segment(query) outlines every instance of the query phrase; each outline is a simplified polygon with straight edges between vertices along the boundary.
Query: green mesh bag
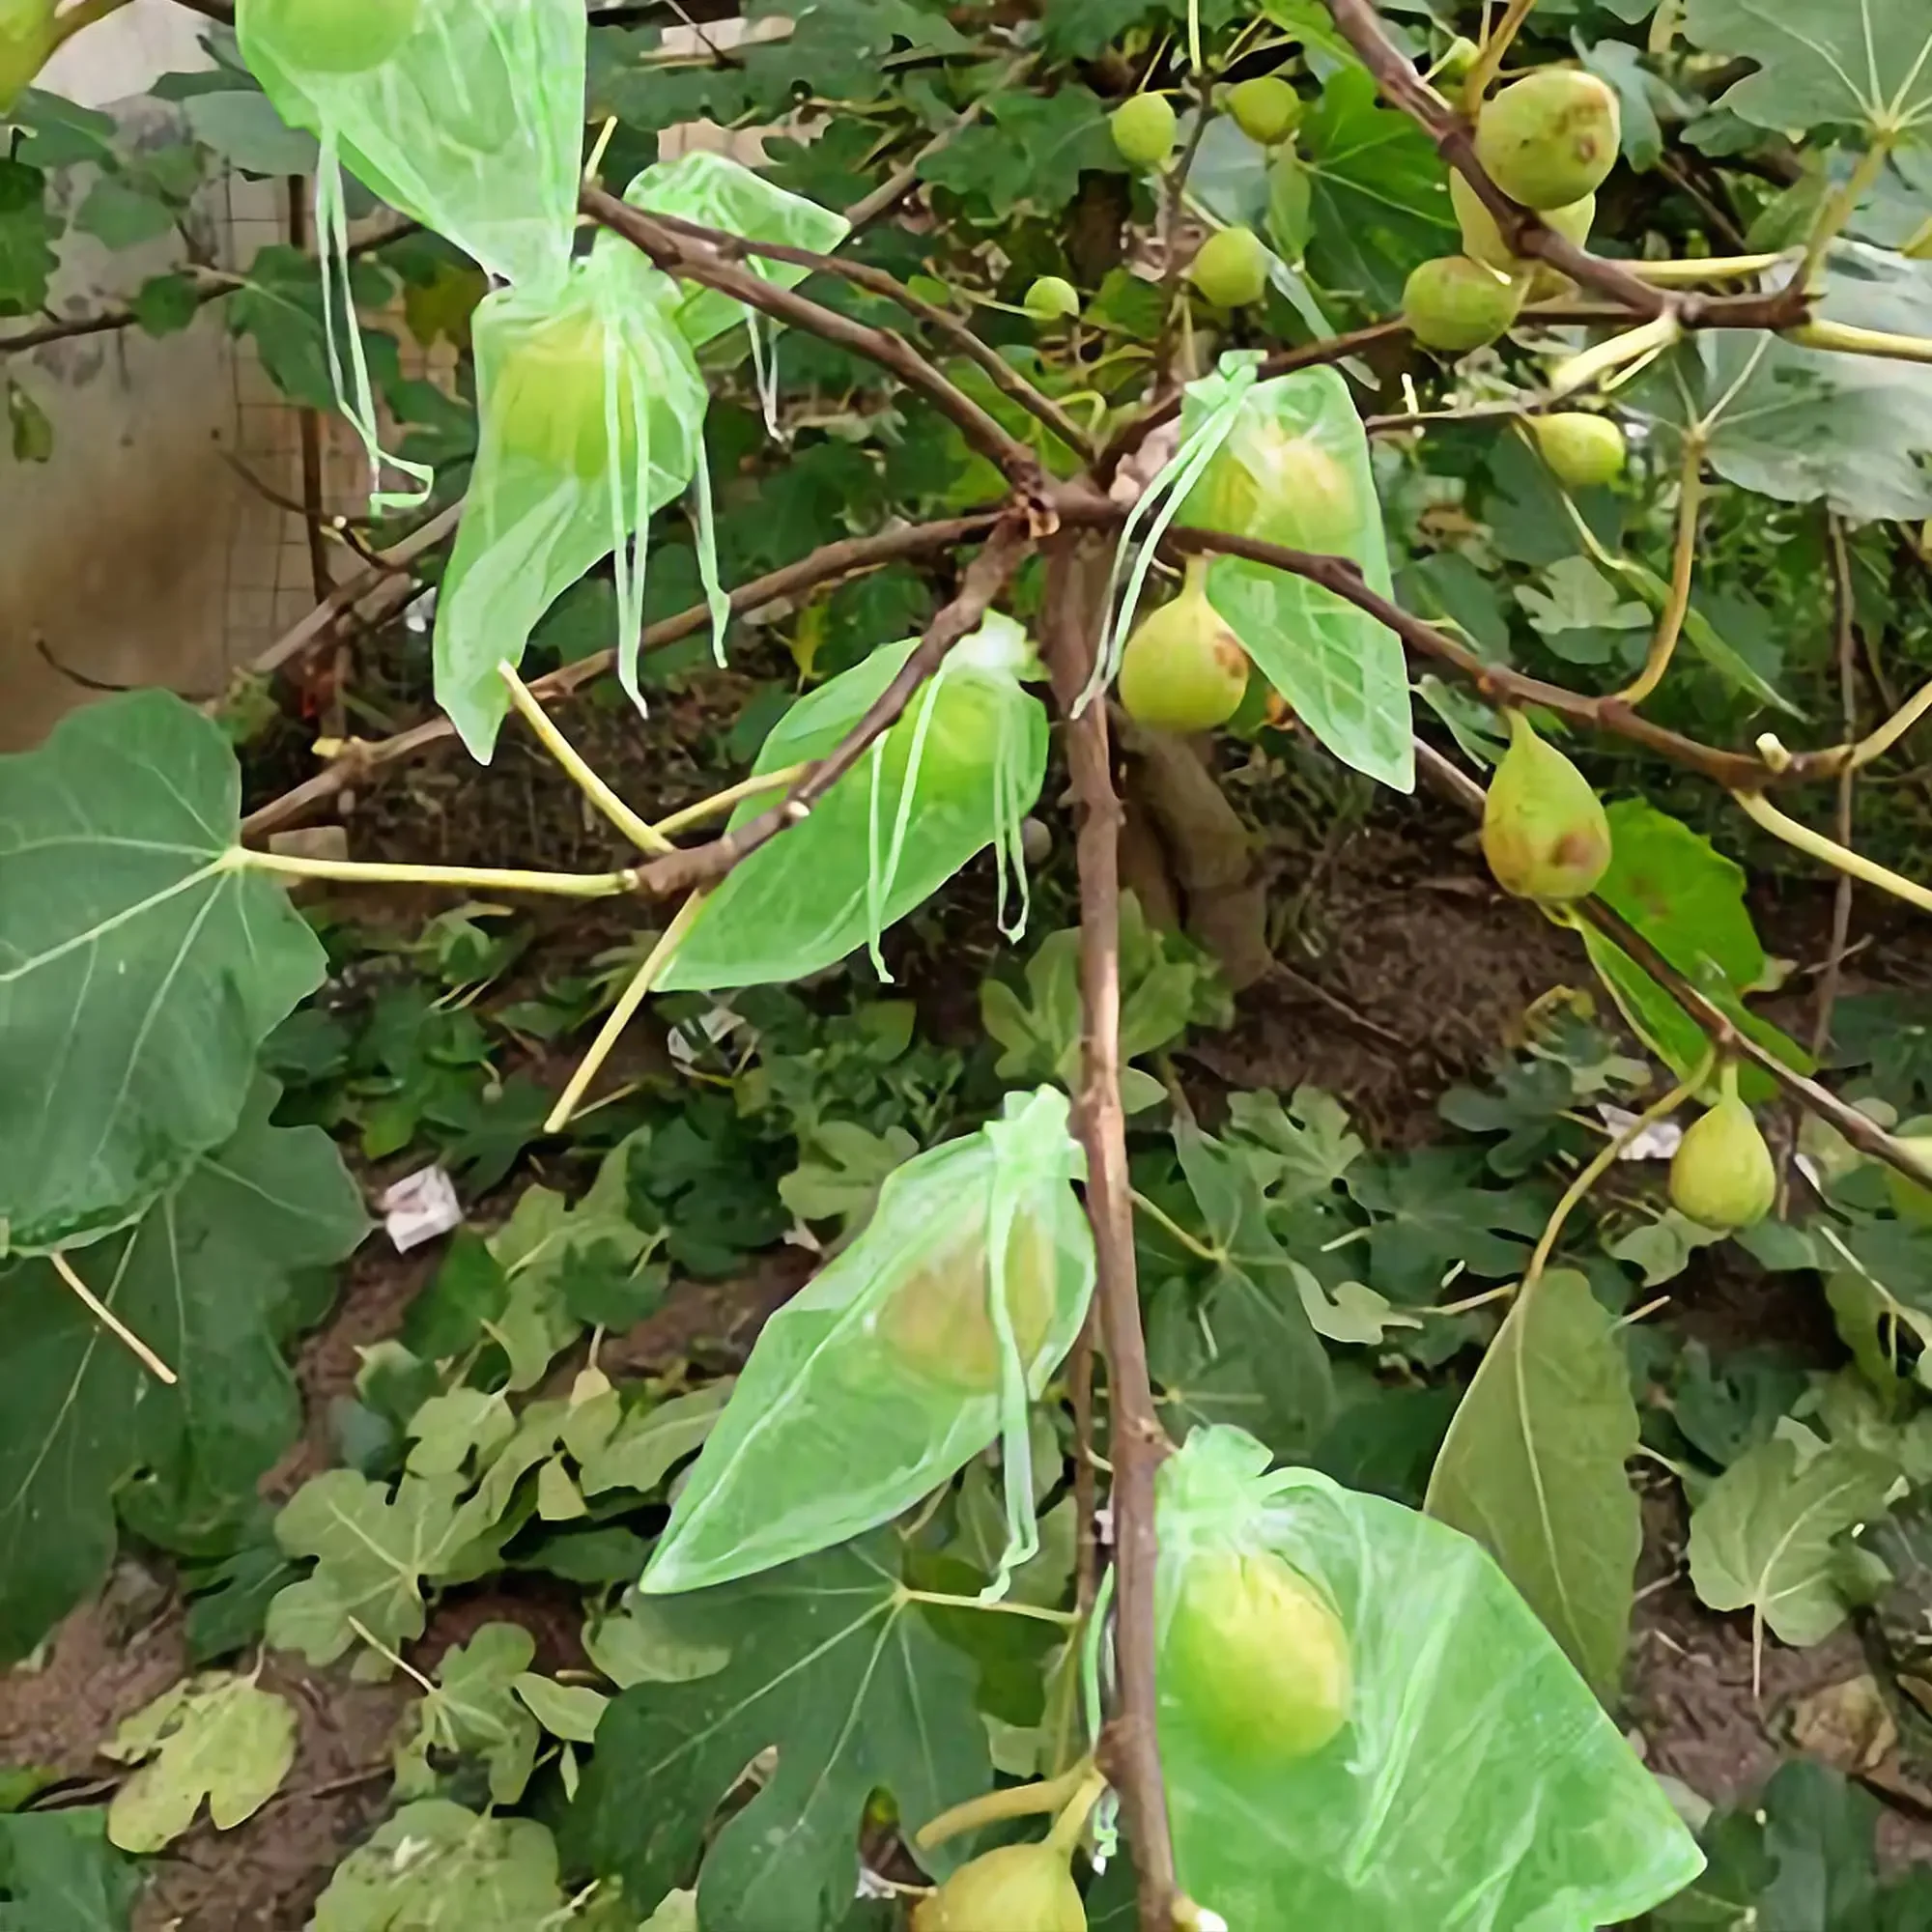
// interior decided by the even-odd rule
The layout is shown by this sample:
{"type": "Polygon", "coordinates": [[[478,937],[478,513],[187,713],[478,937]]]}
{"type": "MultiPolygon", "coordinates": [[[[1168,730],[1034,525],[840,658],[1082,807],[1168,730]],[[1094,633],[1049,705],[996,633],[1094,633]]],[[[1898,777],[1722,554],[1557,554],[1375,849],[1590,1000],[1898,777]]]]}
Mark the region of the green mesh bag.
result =
{"type": "Polygon", "coordinates": [[[765,1325],[724,1409],[685,1483],[639,1587],[648,1592],[673,1593],[738,1578],[843,1542],[904,1512],[997,1440],[1001,1442],[1009,1537],[999,1579],[1037,1551],[1027,1409],[1070,1348],[1085,1317],[1096,1267],[1090,1228],[1070,1182],[1082,1172],[1080,1150],[1067,1131],[1068,1100],[1056,1088],[1008,1095],[1004,1116],[972,1135],[914,1157],[890,1176],[864,1232],[765,1325]]]}
{"type": "Polygon", "coordinates": [[[481,302],[471,323],[481,437],[453,555],[439,593],[435,640],[437,696],[474,756],[487,761],[509,699],[497,664],[519,665],[533,626],[557,596],[608,554],[616,560],[619,672],[635,698],[644,575],[644,532],[650,514],[679,495],[700,469],[707,393],[687,342],[670,318],[675,286],[630,244],[605,235],[559,287],[547,291],[498,290],[481,302]]]}
{"type": "MultiPolygon", "coordinates": [[[[868,944],[880,971],[877,937],[990,844],[998,862],[1002,928],[1015,937],[1025,922],[1025,886],[1019,828],[1043,784],[1048,732],[1045,708],[1020,682],[1041,674],[1032,643],[1016,621],[997,612],[951,651],[892,728],[801,822],[735,867],[700,912],[659,982],[661,990],[711,990],[803,978],[868,944]],[[1017,911],[1007,917],[1009,883],[1017,911]]],[[[757,775],[781,771],[822,756],[839,743],[918,646],[909,639],[884,647],[802,698],[769,733],[753,768],[757,775]]],[[[730,822],[738,826],[772,807],[769,795],[741,804],[730,822]]]]}
{"type": "Polygon", "coordinates": [[[1704,1860],[1659,1787],[1555,1643],[1484,1550],[1455,1530],[1384,1498],[1353,1492],[1308,1469],[1269,1470],[1267,1449],[1237,1428],[1198,1428],[1159,1473],[1157,1513],[1158,1729],[1180,1885],[1232,1927],[1347,1927],[1350,1932],[1586,1932],[1634,1917],[1683,1889],[1704,1860]]]}

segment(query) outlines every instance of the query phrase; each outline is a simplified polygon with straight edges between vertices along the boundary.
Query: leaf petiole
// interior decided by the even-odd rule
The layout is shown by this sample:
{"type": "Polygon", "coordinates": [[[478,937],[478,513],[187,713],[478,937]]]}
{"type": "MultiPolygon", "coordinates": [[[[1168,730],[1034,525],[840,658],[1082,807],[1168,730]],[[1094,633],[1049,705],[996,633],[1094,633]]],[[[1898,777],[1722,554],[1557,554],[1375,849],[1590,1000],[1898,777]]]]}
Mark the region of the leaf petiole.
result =
{"type": "Polygon", "coordinates": [[[304,877],[357,884],[418,884],[467,890],[526,892],[582,898],[613,896],[637,890],[637,873],[631,869],[600,874],[581,874],[519,869],[329,860],[266,852],[235,845],[216,862],[216,869],[258,871],[291,877],[304,877]]]}

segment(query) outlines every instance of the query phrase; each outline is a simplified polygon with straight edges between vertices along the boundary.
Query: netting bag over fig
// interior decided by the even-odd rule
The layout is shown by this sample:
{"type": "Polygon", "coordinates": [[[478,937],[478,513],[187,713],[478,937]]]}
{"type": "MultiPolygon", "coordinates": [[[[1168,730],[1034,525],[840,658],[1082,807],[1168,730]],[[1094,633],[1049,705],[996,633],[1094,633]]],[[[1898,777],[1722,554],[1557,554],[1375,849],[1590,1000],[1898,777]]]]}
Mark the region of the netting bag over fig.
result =
{"type": "Polygon", "coordinates": [[[1350,1932],[1586,1932],[1634,1917],[1684,1889],[1704,1860],[1659,1786],[1548,1634],[1484,1550],[1455,1530],[1387,1499],[1349,1491],[1311,1469],[1269,1470],[1267,1449],[1238,1428],[1201,1427],[1161,1469],[1158,1486],[1158,1730],[1180,1886],[1233,1927],[1346,1926],[1350,1932]]]}
{"type": "Polygon", "coordinates": [[[665,1594],[728,1581],[843,1542],[906,1511],[996,1440],[1001,1444],[1009,1536],[1000,1577],[1037,1551],[1027,1410],[1075,1341],[1093,1290],[1095,1264],[1090,1227],[1070,1182],[1083,1171],[1080,1150],[1067,1131],[1068,1100],[1056,1088],[1008,1096],[1004,1116],[973,1134],[912,1158],[889,1177],[866,1229],[766,1324],[722,1415],[679,1494],[639,1587],[665,1594]]]}
{"type": "Polygon", "coordinates": [[[474,756],[487,761],[509,700],[497,665],[518,666],[531,630],[556,597],[607,555],[615,557],[620,672],[635,696],[643,587],[643,533],[650,515],[683,492],[700,468],[707,392],[685,337],[671,319],[676,288],[643,255],[615,237],[604,236],[559,286],[531,292],[512,286],[486,297],[471,321],[481,437],[454,552],[439,595],[435,642],[437,696],[474,756]]]}

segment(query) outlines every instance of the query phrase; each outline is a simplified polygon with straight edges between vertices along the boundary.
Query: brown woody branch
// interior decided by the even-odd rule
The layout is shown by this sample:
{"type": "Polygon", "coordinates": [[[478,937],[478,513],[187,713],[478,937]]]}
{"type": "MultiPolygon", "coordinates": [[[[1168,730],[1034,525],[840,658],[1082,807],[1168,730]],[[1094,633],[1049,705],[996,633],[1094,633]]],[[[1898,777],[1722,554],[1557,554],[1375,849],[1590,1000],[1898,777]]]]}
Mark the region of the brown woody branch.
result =
{"type": "Polygon", "coordinates": [[[1383,622],[1410,650],[1448,666],[1493,703],[1538,706],[1581,724],[1625,738],[1730,790],[1756,790],[1776,782],[1802,781],[1833,775],[1845,760],[1844,747],[1796,754],[1773,772],[1759,756],[1707,745],[1658,724],[1619,697],[1584,695],[1484,661],[1457,639],[1406,611],[1369,586],[1351,559],[1304,552],[1213,530],[1180,527],[1169,529],[1162,542],[1182,554],[1218,554],[1243,557],[1315,582],[1383,622]]]}
{"type": "Polygon", "coordinates": [[[1037,500],[1045,497],[1046,480],[1037,457],[896,333],[857,322],[789,290],[781,289],[720,253],[598,187],[586,185],[580,193],[580,208],[590,218],[631,242],[668,273],[722,292],[785,325],[801,328],[877,364],[935,406],[959,428],[969,444],[993,463],[1021,494],[1037,500]]]}
{"type": "Polygon", "coordinates": [[[1096,1248],[1098,1323],[1107,1360],[1117,1597],[1118,1707],[1101,1741],[1101,1765],[1122,1801],[1136,1868],[1141,1932],[1168,1932],[1174,1921],[1176,1878],[1156,1731],[1155,1651],[1156,1475],[1170,1448],[1152,1398],[1139,1299],[1121,1089],[1118,843],[1123,810],[1114,781],[1106,704],[1096,700],[1070,717],[1091,669],[1104,617],[1108,548],[1064,530],[1049,548],[1044,646],[1061,708],[1069,718],[1066,757],[1077,809],[1083,1059],[1076,1125],[1087,1158],[1086,1198],[1096,1248]]]}
{"type": "MultiPolygon", "coordinates": [[[[1592,896],[1575,907],[1579,917],[1608,938],[1669,993],[1715,1045],[1755,1065],[1797,1103],[1833,1127],[1852,1146],[1921,1185],[1932,1189],[1932,1168],[1868,1117],[1815,1081],[1797,1072],[1765,1046],[1741,1030],[1693,981],[1669,962],[1646,937],[1605,901],[1592,896]]],[[[1413,743],[1419,770],[1440,791],[1476,817],[1483,812],[1486,795],[1482,786],[1418,736],[1413,743]]]]}
{"type": "Polygon", "coordinates": [[[1513,254],[1541,261],[1585,287],[1601,290],[1634,316],[1649,319],[1672,313],[1684,327],[1787,328],[1804,321],[1807,313],[1806,293],[1799,281],[1770,296],[1726,297],[1660,290],[1616,262],[1592,254],[1555,233],[1533,212],[1515,202],[1496,185],[1477,158],[1472,126],[1430,89],[1411,63],[1384,35],[1374,0],[1326,0],[1334,22],[1376,79],[1384,99],[1414,120],[1430,136],[1446,160],[1460,172],[1493,217],[1513,254]]]}
{"type": "MultiPolygon", "coordinates": [[[[991,512],[830,543],[797,562],[753,580],[728,593],[731,611],[738,614],[830,582],[899,561],[931,554],[984,536],[997,520],[991,512]]],[[[453,724],[440,714],[409,729],[377,743],[353,744],[324,771],[252,813],[242,824],[243,835],[258,837],[300,821],[336,795],[380,769],[455,736],[453,724]]],[[[532,682],[529,690],[541,699],[567,696],[608,674],[614,667],[616,651],[611,648],[582,658],[532,682]]],[[[644,629],[640,648],[656,650],[703,630],[712,621],[708,606],[700,603],[644,629]]],[[[338,604],[355,588],[354,582],[340,587],[330,602],[338,604]]],[[[298,630],[316,623],[313,613],[298,630]]]]}
{"type": "Polygon", "coordinates": [[[706,245],[727,262],[753,257],[780,261],[839,278],[897,304],[950,343],[984,373],[996,387],[1037,419],[1073,451],[1091,463],[1095,452],[1087,434],[1061,406],[1035,386],[958,317],[920,298],[890,273],[870,266],[781,243],[742,238],[661,213],[652,217],[677,234],[706,245]]]}

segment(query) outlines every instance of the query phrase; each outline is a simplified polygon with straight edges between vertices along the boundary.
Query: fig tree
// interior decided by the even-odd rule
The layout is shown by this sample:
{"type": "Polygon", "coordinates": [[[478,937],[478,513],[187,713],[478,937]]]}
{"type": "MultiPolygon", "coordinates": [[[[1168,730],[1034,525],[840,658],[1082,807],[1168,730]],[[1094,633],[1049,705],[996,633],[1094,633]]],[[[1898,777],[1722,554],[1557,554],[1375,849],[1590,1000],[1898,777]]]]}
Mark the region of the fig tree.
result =
{"type": "Polygon", "coordinates": [[[56,45],[56,0],[0,0],[0,112],[9,111],[19,95],[33,82],[56,45]]]}
{"type": "Polygon", "coordinates": [[[1484,854],[1497,884],[1514,895],[1561,905],[1586,896],[1600,881],[1611,858],[1611,838],[1604,807],[1582,775],[1564,753],[1543,741],[1520,712],[1510,713],[1510,745],[1489,787],[1481,833],[1484,854]]]}
{"type": "Polygon", "coordinates": [[[1350,469],[1311,434],[1267,412],[1244,412],[1182,504],[1180,523],[1318,553],[1348,555],[1358,532],[1362,510],[1350,469]]]}
{"type": "Polygon", "coordinates": [[[498,373],[487,403],[490,423],[505,454],[521,457],[554,472],[591,480],[606,475],[613,458],[621,471],[628,471],[638,457],[636,413],[629,384],[620,369],[617,384],[618,448],[611,451],[607,414],[606,327],[593,312],[573,309],[533,327],[511,350],[498,373]]]}
{"type": "Polygon", "coordinates": [[[1217,231],[1203,243],[1188,270],[1189,278],[1205,299],[1221,308],[1240,307],[1260,300],[1267,286],[1269,259],[1267,248],[1249,227],[1239,224],[1217,231]]]}
{"type": "MultiPolygon", "coordinates": [[[[978,1395],[996,1391],[1002,1375],[999,1342],[989,1306],[990,1286],[985,1245],[977,1233],[937,1257],[899,1284],[874,1318],[876,1328],[907,1371],[931,1381],[978,1395]]],[[[1006,1301],[1022,1362],[1030,1364],[1046,1339],[1056,1309],[1057,1255],[1051,1230],[1031,1217],[1014,1223],[1005,1275],[1006,1301]]]]}
{"type": "Polygon", "coordinates": [[[1081,1896],[1071,1877],[1068,1860],[1055,1848],[1042,1842],[1001,1846],[967,1862],[915,1907],[911,1932],[1086,1932],[1087,1922],[1081,1896]]]}
{"type": "Polygon", "coordinates": [[[1080,298],[1073,285],[1064,277],[1053,275],[1037,277],[1028,289],[1023,304],[1028,314],[1042,322],[1051,322],[1077,315],[1080,308],[1080,298]]]}
{"type": "Polygon", "coordinates": [[[1175,109],[1165,97],[1151,92],[1135,95],[1111,113],[1110,126],[1116,147],[1122,157],[1137,168],[1154,170],[1165,166],[1175,148],[1178,125],[1175,109]]]}
{"type": "Polygon", "coordinates": [[[1606,178],[1617,157],[1620,140],[1620,109],[1615,90],[1596,75],[1576,68],[1547,68],[1516,81],[1483,105],[1476,126],[1476,153],[1485,170],[1502,190],[1522,205],[1541,211],[1567,207],[1593,193],[1606,178]]]}
{"type": "Polygon", "coordinates": [[[1529,427],[1547,465],[1567,489],[1581,489],[1605,485],[1615,480],[1625,467],[1628,447],[1621,428],[1610,418],[1582,412],[1560,412],[1529,418],[1529,427]]]}
{"type": "MultiPolygon", "coordinates": [[[[1535,265],[1511,253],[1494,217],[1460,172],[1452,170],[1450,177],[1452,202],[1462,235],[1464,252],[1473,259],[1516,276],[1530,272],[1535,265]]],[[[1594,193],[1569,205],[1542,212],[1542,219],[1551,229],[1579,247],[1587,242],[1597,209],[1594,193]]]]}
{"type": "Polygon", "coordinates": [[[1264,1550],[1201,1553],[1188,1566],[1162,1639],[1156,1669],[1159,1695],[1219,1749],[1245,1759],[1280,1762],[1307,1756],[1326,1746],[1349,1720],[1352,1692],[1350,1647],[1340,1618],[1316,1589],[1277,1554],[1264,1550]]]}
{"type": "Polygon", "coordinates": [[[1304,105],[1294,89],[1284,79],[1270,75],[1243,81],[1231,88],[1226,99],[1226,107],[1245,136],[1264,147],[1274,147],[1287,140],[1300,124],[1304,105]]]}
{"type": "Polygon", "coordinates": [[[1751,1226],[1769,1213],[1776,1196],[1776,1173],[1771,1152],[1749,1108],[1737,1094],[1735,1065],[1725,1065],[1721,1099],[1685,1131],[1670,1168],[1669,1196],[1674,1208],[1702,1226],[1728,1231],[1751,1226]]]}
{"type": "Polygon", "coordinates": [[[1521,303],[1521,292],[1506,274],[1460,254],[1424,263],[1409,275],[1403,297],[1403,318],[1418,342],[1442,354],[1463,355],[1494,341],[1510,327],[1521,303]]]}
{"type": "Polygon", "coordinates": [[[1130,718],[1148,727],[1181,733],[1208,730],[1226,723],[1239,706],[1247,686],[1249,660],[1237,637],[1211,606],[1205,587],[1209,558],[1190,558],[1181,593],[1140,622],[1126,642],[1119,677],[1120,697],[1130,718]]]}
{"type": "Polygon", "coordinates": [[[345,73],[367,71],[388,59],[415,30],[423,0],[240,0],[253,30],[267,35],[277,58],[291,69],[345,73]]]}

